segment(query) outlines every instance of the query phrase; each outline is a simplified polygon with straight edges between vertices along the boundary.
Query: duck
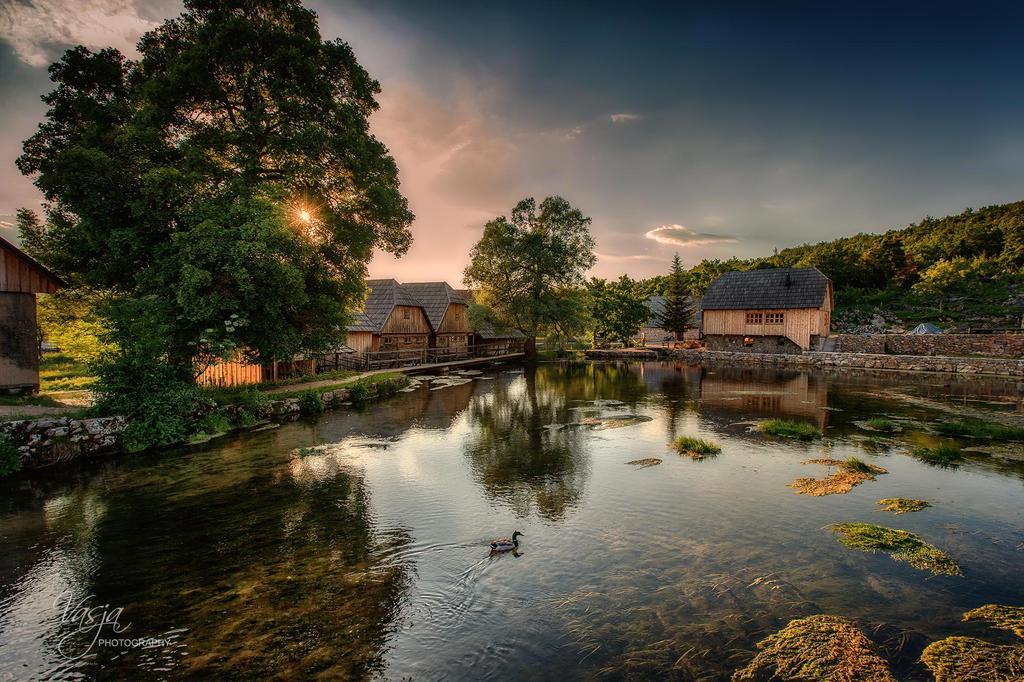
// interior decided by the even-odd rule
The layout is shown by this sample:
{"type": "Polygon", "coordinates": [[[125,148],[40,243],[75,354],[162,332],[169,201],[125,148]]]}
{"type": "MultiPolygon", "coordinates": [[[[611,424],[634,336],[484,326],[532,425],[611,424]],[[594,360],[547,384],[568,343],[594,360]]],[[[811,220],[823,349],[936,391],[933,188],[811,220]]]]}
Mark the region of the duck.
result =
{"type": "Polygon", "coordinates": [[[518,537],[524,535],[518,531],[514,531],[511,537],[501,537],[494,540],[489,544],[492,552],[501,552],[518,549],[519,544],[518,537]]]}

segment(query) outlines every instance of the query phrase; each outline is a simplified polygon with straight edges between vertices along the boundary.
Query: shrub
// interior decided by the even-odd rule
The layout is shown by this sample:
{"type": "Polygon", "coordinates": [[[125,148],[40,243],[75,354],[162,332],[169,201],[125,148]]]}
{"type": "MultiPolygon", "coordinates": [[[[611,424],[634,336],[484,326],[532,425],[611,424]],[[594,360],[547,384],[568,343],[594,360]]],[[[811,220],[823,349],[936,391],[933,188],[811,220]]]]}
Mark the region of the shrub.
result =
{"type": "Polygon", "coordinates": [[[250,426],[264,418],[269,410],[270,399],[265,395],[253,388],[248,388],[238,394],[236,404],[239,424],[245,426],[250,426]]]}
{"type": "Polygon", "coordinates": [[[303,414],[319,414],[325,411],[325,404],[319,391],[311,390],[303,393],[298,397],[299,408],[303,414]]]}
{"type": "Polygon", "coordinates": [[[349,400],[355,404],[360,404],[366,402],[370,396],[370,392],[366,383],[362,382],[356,382],[349,387],[349,400]]]}
{"type": "Polygon", "coordinates": [[[5,436],[0,436],[0,477],[15,473],[21,469],[21,462],[20,455],[16,446],[5,436]]]}
{"type": "Polygon", "coordinates": [[[770,419],[760,423],[759,429],[762,433],[804,440],[814,440],[822,437],[822,431],[815,426],[807,423],[776,419],[770,419]]]}
{"type": "Polygon", "coordinates": [[[889,433],[895,432],[898,428],[895,422],[889,419],[880,417],[869,419],[866,423],[869,428],[879,431],[889,433]]]}
{"type": "Polygon", "coordinates": [[[213,434],[226,433],[232,429],[232,425],[228,418],[220,411],[214,410],[205,416],[200,424],[200,432],[208,434],[213,434]]]}
{"type": "Polygon", "coordinates": [[[962,451],[954,445],[943,444],[932,448],[919,448],[912,453],[917,458],[932,464],[947,466],[953,465],[963,459],[962,451]]]}

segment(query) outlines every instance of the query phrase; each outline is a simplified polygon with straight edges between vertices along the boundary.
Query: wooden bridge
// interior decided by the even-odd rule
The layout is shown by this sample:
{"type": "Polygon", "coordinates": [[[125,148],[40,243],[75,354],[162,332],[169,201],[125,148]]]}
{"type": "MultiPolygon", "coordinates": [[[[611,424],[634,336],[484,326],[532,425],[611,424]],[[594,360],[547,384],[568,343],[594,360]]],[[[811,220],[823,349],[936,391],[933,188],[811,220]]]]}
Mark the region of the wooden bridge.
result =
{"type": "Polygon", "coordinates": [[[317,372],[339,369],[350,369],[364,371],[384,369],[396,369],[428,365],[437,366],[452,363],[464,364],[468,361],[514,357],[523,354],[523,339],[509,339],[498,342],[468,346],[392,350],[360,353],[356,352],[333,353],[322,356],[317,360],[317,372]]]}

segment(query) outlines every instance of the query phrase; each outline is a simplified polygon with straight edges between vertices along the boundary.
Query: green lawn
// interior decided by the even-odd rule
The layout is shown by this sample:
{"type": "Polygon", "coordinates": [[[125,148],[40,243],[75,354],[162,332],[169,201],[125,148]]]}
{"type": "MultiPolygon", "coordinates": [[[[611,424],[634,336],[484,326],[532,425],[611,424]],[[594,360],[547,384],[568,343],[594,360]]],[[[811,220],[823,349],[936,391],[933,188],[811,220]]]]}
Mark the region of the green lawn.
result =
{"type": "Polygon", "coordinates": [[[81,390],[88,390],[96,380],[86,364],[69,356],[48,354],[44,355],[40,363],[40,393],[46,393],[81,390]]]}

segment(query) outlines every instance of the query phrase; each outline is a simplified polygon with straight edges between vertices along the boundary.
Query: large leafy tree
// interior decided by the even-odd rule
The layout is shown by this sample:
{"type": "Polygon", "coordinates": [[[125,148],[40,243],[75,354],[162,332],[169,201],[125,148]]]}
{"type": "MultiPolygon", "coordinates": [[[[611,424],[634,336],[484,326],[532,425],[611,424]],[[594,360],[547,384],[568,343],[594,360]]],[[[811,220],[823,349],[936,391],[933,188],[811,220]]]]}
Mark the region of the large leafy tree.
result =
{"type": "Polygon", "coordinates": [[[509,326],[520,330],[531,339],[546,331],[563,332],[578,325],[582,311],[576,291],[584,283],[584,274],[596,261],[593,251],[595,243],[589,231],[591,219],[560,197],[548,197],[538,205],[533,198],[524,199],[515,206],[509,217],[502,216],[486,223],[482,237],[472,250],[471,261],[464,274],[465,285],[478,290],[477,301],[491,310],[496,319],[509,326]]]}
{"type": "Polygon", "coordinates": [[[683,268],[679,255],[675,254],[673,260],[668,286],[665,292],[665,305],[657,320],[659,327],[673,333],[678,340],[685,333],[686,329],[693,326],[693,304],[688,292],[689,282],[689,276],[683,268]]]}
{"type": "Polygon", "coordinates": [[[648,318],[649,312],[644,299],[638,291],[636,283],[624,274],[616,281],[608,281],[598,278],[592,278],[586,285],[586,293],[588,328],[591,334],[592,344],[596,347],[606,342],[619,342],[626,343],[637,334],[648,318]]]}
{"type": "MultiPolygon", "coordinates": [[[[326,348],[342,340],[349,312],[363,300],[366,265],[375,247],[400,255],[409,247],[411,214],[399,189],[396,166],[383,144],[369,134],[368,117],[377,107],[378,84],[361,67],[347,43],[321,39],[316,16],[297,0],[185,0],[185,13],[145,35],[139,43],[140,60],[131,61],[115,50],[71,49],[49,70],[56,87],[44,100],[50,108],[37,133],[27,140],[18,163],[22,172],[33,177],[47,200],[47,221],[35,242],[44,246],[43,260],[81,285],[105,290],[135,313],[143,306],[162,342],[153,352],[179,367],[237,350],[268,360],[326,348]]],[[[110,312],[112,323],[128,319],[122,310],[110,312]]]]}

